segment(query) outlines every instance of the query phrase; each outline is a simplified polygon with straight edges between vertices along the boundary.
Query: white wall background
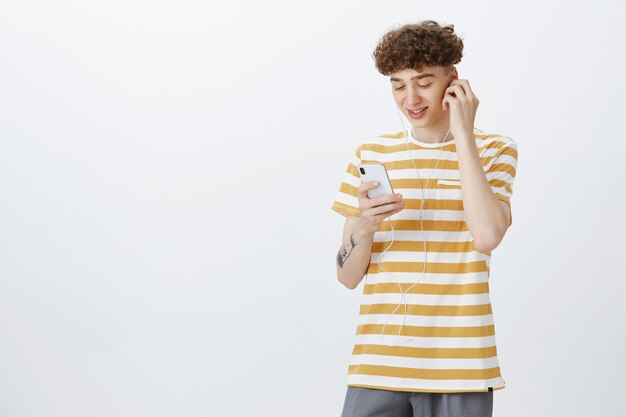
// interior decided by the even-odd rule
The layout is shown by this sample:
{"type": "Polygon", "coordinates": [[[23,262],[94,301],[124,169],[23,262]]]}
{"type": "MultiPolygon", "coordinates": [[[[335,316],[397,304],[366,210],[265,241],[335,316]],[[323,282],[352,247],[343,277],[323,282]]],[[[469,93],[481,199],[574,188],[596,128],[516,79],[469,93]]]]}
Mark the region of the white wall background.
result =
{"type": "Polygon", "coordinates": [[[357,144],[373,135],[401,130],[387,79],[376,72],[370,55],[379,37],[393,26],[429,18],[453,24],[466,43],[464,60],[457,67],[480,100],[475,127],[513,137],[519,145],[518,171],[512,199],[514,222],[502,244],[494,251],[490,284],[501,369],[508,387],[494,393],[494,416],[623,416],[625,283],[625,99],[624,8],[619,2],[423,2],[208,2],[183,0],[67,1],[7,1],[0,3],[0,417],[277,416],[338,416],[341,410],[362,285],[350,292],[336,281],[334,264],[344,218],[329,209],[349,157],[357,144]]]}

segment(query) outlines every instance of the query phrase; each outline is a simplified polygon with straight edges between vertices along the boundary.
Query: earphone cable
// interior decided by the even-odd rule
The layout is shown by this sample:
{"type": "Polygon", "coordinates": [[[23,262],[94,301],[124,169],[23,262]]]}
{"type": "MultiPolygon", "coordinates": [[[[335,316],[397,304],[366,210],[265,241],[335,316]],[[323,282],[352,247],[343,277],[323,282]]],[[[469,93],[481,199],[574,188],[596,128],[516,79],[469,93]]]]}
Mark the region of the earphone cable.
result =
{"type": "MultiPolygon", "coordinates": [[[[399,337],[405,324],[408,311],[408,305],[406,302],[406,295],[411,288],[420,283],[426,273],[427,259],[427,234],[423,226],[423,209],[425,192],[424,188],[428,188],[429,181],[438,166],[445,143],[450,129],[446,133],[443,139],[440,149],[436,165],[431,172],[423,188],[419,176],[419,171],[416,166],[409,146],[408,137],[411,130],[407,131],[399,113],[405,136],[406,146],[413,166],[417,175],[418,184],[421,190],[420,211],[419,219],[420,221],[420,230],[422,234],[423,251],[424,255],[423,270],[419,279],[405,290],[403,290],[402,286],[394,274],[384,268],[381,263],[381,258],[393,244],[395,240],[395,231],[393,227],[393,222],[390,215],[388,218],[392,234],[391,242],[377,258],[377,263],[382,270],[388,273],[393,277],[397,284],[401,295],[400,303],[395,308],[388,316],[383,325],[381,332],[381,343],[388,346],[395,346],[395,344],[391,345],[387,345],[384,340],[384,331],[389,320],[401,305],[404,305],[404,314],[402,322],[398,330],[399,337]]],[[[397,344],[404,343],[414,339],[410,336],[408,339],[397,344]]]]}

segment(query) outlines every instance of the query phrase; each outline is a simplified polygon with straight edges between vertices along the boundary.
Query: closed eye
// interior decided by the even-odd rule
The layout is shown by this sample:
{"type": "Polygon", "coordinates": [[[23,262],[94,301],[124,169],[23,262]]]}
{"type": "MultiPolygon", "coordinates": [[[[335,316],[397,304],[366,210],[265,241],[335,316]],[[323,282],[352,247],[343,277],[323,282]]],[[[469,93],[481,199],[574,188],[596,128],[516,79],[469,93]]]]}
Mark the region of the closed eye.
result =
{"type": "MultiPolygon", "coordinates": [[[[431,86],[432,84],[431,82],[430,84],[422,86],[423,85],[418,85],[418,87],[423,88],[427,88],[431,86]]],[[[406,87],[403,86],[401,87],[395,88],[396,91],[402,90],[406,87]]]]}

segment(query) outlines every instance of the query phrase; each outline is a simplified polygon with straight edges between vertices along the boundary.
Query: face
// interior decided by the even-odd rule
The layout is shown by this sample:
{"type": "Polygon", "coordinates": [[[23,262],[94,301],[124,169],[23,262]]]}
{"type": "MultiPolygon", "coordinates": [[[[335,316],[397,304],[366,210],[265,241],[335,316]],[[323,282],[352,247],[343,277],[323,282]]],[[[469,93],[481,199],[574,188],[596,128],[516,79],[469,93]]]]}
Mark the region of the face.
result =
{"type": "Polygon", "coordinates": [[[421,128],[434,124],[444,112],[442,105],[444,94],[452,79],[459,78],[455,67],[445,76],[445,67],[441,66],[422,67],[422,73],[412,69],[405,69],[391,74],[390,78],[393,97],[398,107],[414,127],[421,128]],[[427,108],[421,112],[412,112],[424,108],[427,108]]]}

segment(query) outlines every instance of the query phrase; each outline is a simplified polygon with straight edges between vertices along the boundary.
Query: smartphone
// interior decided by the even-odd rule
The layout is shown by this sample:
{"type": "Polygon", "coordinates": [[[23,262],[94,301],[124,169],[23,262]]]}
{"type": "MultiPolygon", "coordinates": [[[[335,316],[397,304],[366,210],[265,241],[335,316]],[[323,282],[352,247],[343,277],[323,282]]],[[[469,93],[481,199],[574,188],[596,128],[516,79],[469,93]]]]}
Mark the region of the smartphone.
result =
{"type": "Polygon", "coordinates": [[[385,195],[395,194],[394,193],[388,174],[384,165],[382,164],[359,164],[358,167],[363,182],[378,181],[379,185],[375,188],[368,190],[368,196],[370,199],[385,195]]]}

